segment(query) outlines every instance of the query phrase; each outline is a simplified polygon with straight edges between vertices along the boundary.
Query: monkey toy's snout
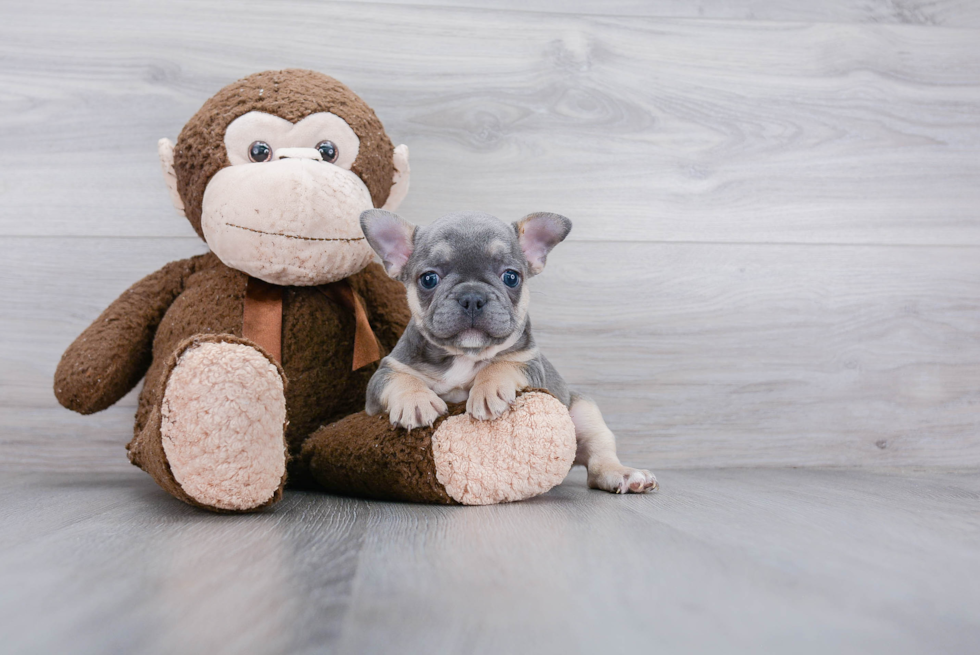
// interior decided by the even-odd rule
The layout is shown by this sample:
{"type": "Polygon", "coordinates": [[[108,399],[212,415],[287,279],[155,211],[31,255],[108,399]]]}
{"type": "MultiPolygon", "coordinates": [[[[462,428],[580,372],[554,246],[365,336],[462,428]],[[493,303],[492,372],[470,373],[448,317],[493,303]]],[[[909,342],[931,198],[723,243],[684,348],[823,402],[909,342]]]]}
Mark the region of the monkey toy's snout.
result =
{"type": "Polygon", "coordinates": [[[295,159],[309,159],[322,161],[322,157],[319,151],[314,148],[281,148],[275,152],[274,160],[295,159]]]}
{"type": "Polygon", "coordinates": [[[314,148],[282,148],[273,161],[229,166],[220,170],[211,178],[203,197],[201,226],[212,252],[226,265],[273,284],[305,286],[332,282],[358,272],[372,260],[373,254],[360,229],[358,220],[361,213],[373,205],[370,193],[363,181],[351,171],[322,161],[320,153],[314,148]]]}

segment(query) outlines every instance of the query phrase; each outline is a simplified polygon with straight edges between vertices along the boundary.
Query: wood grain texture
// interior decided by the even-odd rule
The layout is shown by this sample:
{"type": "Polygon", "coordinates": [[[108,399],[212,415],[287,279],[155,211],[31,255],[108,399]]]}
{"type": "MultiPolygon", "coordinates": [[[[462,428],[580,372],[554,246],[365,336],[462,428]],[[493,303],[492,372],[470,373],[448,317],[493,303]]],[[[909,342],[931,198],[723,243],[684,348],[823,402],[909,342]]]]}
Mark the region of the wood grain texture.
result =
{"type": "Polygon", "coordinates": [[[10,156],[0,160],[0,468],[116,470],[127,467],[120,447],[130,436],[133,395],[98,417],[76,417],[55,406],[50,379],[62,350],[120,291],[169,260],[203,252],[204,246],[170,207],[154,152],[157,137],[172,136],[216,88],[255,70],[289,66],[323,69],[351,85],[375,107],[394,139],[411,147],[413,183],[403,214],[423,224],[454,208],[479,208],[511,220],[539,208],[570,215],[576,227],[535,286],[535,329],[547,352],[572,383],[599,400],[628,460],[655,467],[771,465],[980,466],[978,287],[980,232],[980,31],[971,29],[972,3],[721,2],[602,5],[604,14],[651,12],[655,17],[601,15],[579,3],[515,6],[518,10],[344,2],[69,3],[43,0],[5,7],[0,30],[0,135],[10,156]],[[698,11],[713,20],[656,17],[698,11]]]}
{"type": "Polygon", "coordinates": [[[489,9],[570,14],[669,18],[690,18],[703,19],[849,23],[879,23],[979,28],[980,24],[980,6],[969,0],[822,0],[810,2],[791,0],[565,0],[558,2],[546,0],[355,0],[370,3],[489,9]]]}
{"type": "MultiPolygon", "coordinates": [[[[980,248],[619,243],[572,242],[556,247],[543,274],[532,280],[531,312],[539,345],[569,382],[596,400],[619,439],[624,460],[651,467],[785,465],[980,466],[980,248]]],[[[90,248],[83,239],[19,238],[0,248],[0,301],[7,309],[0,322],[5,339],[0,344],[0,447],[7,467],[114,468],[127,465],[121,447],[130,435],[135,398],[132,394],[107,414],[81,418],[57,407],[51,391],[53,371],[64,348],[129,284],[169,260],[198,253],[204,245],[193,239],[94,239],[90,248]],[[19,274],[28,267],[35,273],[25,281],[19,274]]]]}
{"type": "Polygon", "coordinates": [[[588,490],[580,471],[547,495],[523,503],[486,507],[438,507],[350,500],[313,493],[291,493],[271,512],[245,516],[212,516],[173,500],[139,472],[96,475],[1,475],[0,622],[4,651],[20,653],[380,653],[588,653],[651,649],[665,653],[968,653],[980,638],[980,525],[976,510],[980,494],[980,474],[734,469],[671,472],[661,476],[662,492],[644,497],[620,497],[588,490]]]}
{"type": "Polygon", "coordinates": [[[266,68],[294,66],[322,69],[347,82],[375,107],[394,139],[411,146],[414,187],[404,208],[407,215],[424,222],[456,208],[479,208],[510,219],[540,208],[561,212],[576,219],[575,239],[787,243],[980,244],[980,155],[980,60],[975,56],[980,31],[929,26],[718,21],[572,15],[373,4],[286,2],[69,3],[46,0],[7,7],[0,32],[2,139],[18,156],[0,161],[1,235],[190,236],[190,229],[172,214],[155,157],[156,139],[175,136],[184,122],[216,89],[245,74],[266,68]]]}

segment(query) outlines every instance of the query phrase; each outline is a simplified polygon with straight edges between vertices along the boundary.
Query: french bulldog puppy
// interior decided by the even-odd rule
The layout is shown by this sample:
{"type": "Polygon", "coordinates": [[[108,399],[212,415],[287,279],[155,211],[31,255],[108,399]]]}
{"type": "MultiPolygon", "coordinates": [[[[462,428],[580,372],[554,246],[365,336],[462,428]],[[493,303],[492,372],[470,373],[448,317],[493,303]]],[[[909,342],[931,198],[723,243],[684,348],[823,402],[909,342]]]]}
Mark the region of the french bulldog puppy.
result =
{"type": "Polygon", "coordinates": [[[507,411],[520,389],[545,388],[569,408],[577,439],[576,463],[588,467],[588,486],[616,493],[640,493],[659,488],[652,473],[623,466],[617,458],[615,440],[594,401],[570,391],[563,379],[536,347],[528,315],[529,293],[525,280],[543,270],[548,254],[572,229],[569,219],[553,213],[533,213],[510,226],[488,214],[469,212],[449,214],[428,226],[418,227],[390,212],[376,209],[361,213],[360,224],[369,244],[382,260],[389,275],[405,284],[412,318],[400,340],[370,380],[367,392],[367,412],[372,415],[387,412],[392,423],[409,429],[431,424],[447,410],[447,402],[466,402],[467,413],[479,420],[492,420],[507,411]]]}

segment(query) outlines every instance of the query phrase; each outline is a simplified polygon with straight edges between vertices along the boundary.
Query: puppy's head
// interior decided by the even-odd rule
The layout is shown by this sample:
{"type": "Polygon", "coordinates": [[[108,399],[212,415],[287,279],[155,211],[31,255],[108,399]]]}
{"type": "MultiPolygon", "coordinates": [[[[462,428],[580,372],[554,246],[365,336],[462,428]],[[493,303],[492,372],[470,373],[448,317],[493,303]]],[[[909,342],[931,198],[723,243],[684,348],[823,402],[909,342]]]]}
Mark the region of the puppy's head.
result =
{"type": "Polygon", "coordinates": [[[389,275],[406,284],[409,304],[418,327],[430,341],[451,350],[471,355],[504,343],[522,332],[526,322],[529,294],[525,286],[526,279],[542,271],[549,251],[568,235],[572,222],[560,215],[548,213],[531,214],[510,226],[488,214],[468,212],[450,214],[427,226],[416,226],[390,212],[374,209],[361,213],[361,226],[368,242],[381,258],[389,275]]]}

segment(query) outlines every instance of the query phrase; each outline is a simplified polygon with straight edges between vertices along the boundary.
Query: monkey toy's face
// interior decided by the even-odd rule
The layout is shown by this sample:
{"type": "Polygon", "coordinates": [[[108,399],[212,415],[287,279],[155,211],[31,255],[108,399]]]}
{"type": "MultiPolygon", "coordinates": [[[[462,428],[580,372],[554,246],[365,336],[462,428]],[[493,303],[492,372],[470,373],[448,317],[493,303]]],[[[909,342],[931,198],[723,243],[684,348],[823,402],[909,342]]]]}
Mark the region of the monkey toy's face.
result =
{"type": "Polygon", "coordinates": [[[243,112],[240,94],[226,100],[230,85],[207,103],[182,133],[176,148],[161,140],[161,156],[166,174],[170,157],[174,197],[216,256],[227,266],[279,285],[316,285],[335,281],[358,272],[372,260],[373,253],[358,225],[360,213],[381,203],[386,209],[398,203],[408,189],[407,147],[392,148],[372,111],[360,99],[333,79],[304,70],[257,74],[235,84],[254,92],[252,101],[243,104],[252,111],[243,112]],[[239,115],[230,120],[227,106],[229,99],[239,115]],[[309,111],[329,107],[335,111],[309,111]],[[224,128],[219,142],[216,131],[224,128]]]}
{"type": "Polygon", "coordinates": [[[218,171],[210,180],[204,193],[201,223],[204,235],[213,252],[228,266],[277,284],[317,284],[357,272],[370,262],[373,254],[358,225],[359,213],[374,206],[366,185],[350,169],[358,153],[359,139],[343,119],[329,112],[313,113],[295,124],[273,115],[253,111],[234,120],[226,129],[224,142],[231,165],[218,171]]]}

